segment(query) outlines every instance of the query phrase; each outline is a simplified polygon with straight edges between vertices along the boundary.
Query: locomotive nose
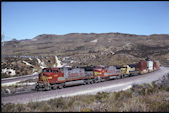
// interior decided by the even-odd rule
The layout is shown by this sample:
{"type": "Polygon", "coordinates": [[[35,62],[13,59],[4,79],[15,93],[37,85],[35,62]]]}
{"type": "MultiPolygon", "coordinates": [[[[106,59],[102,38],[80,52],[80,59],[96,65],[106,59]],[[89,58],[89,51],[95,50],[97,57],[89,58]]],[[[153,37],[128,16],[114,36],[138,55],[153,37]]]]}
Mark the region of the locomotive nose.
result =
{"type": "Polygon", "coordinates": [[[40,73],[39,76],[39,80],[41,81],[43,77],[49,77],[50,75],[50,73],[48,72],[42,72],[44,73],[40,73]]]}
{"type": "Polygon", "coordinates": [[[50,73],[48,72],[44,72],[43,75],[46,76],[50,76],[50,73]]]}

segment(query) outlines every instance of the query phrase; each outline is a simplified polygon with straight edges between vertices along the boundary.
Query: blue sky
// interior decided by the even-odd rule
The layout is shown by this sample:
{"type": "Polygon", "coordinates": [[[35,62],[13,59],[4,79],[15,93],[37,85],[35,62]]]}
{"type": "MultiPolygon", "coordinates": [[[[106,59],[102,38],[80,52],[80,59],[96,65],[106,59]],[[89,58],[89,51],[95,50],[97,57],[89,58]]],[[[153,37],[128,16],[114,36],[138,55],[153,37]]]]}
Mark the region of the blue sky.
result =
{"type": "Polygon", "coordinates": [[[1,19],[2,25],[1,23],[2,34],[5,35],[5,42],[15,38],[19,40],[24,39],[31,39],[38,35],[43,34],[56,34],[60,35],[70,33],[102,33],[115,32],[126,33],[147,35],[154,34],[169,34],[169,2],[167,1],[159,2],[161,1],[153,1],[145,2],[147,1],[123,2],[115,2],[111,1],[107,2],[84,2],[79,2],[2,2],[2,15],[1,19]]]}

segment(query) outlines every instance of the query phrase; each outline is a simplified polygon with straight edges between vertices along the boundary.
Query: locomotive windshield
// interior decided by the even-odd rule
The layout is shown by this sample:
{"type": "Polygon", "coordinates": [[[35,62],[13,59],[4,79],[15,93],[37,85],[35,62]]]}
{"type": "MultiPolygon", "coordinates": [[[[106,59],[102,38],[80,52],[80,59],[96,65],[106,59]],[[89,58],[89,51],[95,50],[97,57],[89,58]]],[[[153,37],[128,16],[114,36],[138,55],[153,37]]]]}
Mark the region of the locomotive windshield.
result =
{"type": "Polygon", "coordinates": [[[52,70],[50,69],[46,69],[46,68],[41,71],[43,72],[52,72],[52,70]]]}
{"type": "Polygon", "coordinates": [[[98,65],[100,66],[96,66],[95,69],[104,69],[105,67],[106,66],[98,65]]]}

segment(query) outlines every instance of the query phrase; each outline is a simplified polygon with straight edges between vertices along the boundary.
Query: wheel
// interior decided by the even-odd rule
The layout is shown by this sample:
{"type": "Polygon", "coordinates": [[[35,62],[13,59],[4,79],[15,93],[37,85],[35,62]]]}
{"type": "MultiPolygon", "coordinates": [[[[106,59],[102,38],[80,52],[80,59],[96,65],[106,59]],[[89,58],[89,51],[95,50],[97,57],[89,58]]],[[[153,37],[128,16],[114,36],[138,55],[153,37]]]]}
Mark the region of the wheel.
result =
{"type": "Polygon", "coordinates": [[[59,89],[62,89],[63,87],[62,83],[61,85],[60,83],[58,86],[59,89]]]}
{"type": "Polygon", "coordinates": [[[55,83],[52,87],[53,90],[56,90],[58,87],[57,83],[56,85],[55,83]]]}
{"type": "Polygon", "coordinates": [[[93,83],[96,83],[97,82],[96,79],[93,79],[93,83]]]}
{"type": "Polygon", "coordinates": [[[132,77],[131,73],[130,75],[129,73],[128,77],[132,77]]]}
{"type": "Polygon", "coordinates": [[[120,75],[115,78],[120,79],[121,79],[121,75],[120,75]]]}
{"type": "Polygon", "coordinates": [[[88,84],[88,80],[84,80],[84,81],[83,85],[87,85],[88,84]]]}
{"type": "Polygon", "coordinates": [[[48,82],[45,86],[45,90],[47,91],[51,90],[51,87],[49,83],[48,82]]]}
{"type": "Polygon", "coordinates": [[[101,77],[99,75],[96,80],[98,84],[100,81],[101,83],[101,77]]]}
{"type": "Polygon", "coordinates": [[[93,84],[93,80],[90,80],[90,84],[93,84]]]}
{"type": "Polygon", "coordinates": [[[90,80],[87,80],[87,84],[90,84],[90,80]]]}
{"type": "Polygon", "coordinates": [[[109,81],[110,79],[108,76],[105,80],[105,81],[109,81]]]}
{"type": "Polygon", "coordinates": [[[84,85],[86,85],[86,81],[84,79],[83,84],[84,85]]]}
{"type": "Polygon", "coordinates": [[[37,84],[35,87],[36,92],[37,91],[39,91],[39,86],[37,84]]]}
{"type": "Polygon", "coordinates": [[[58,85],[58,88],[61,89],[65,87],[64,84],[65,83],[62,83],[58,85]]]}

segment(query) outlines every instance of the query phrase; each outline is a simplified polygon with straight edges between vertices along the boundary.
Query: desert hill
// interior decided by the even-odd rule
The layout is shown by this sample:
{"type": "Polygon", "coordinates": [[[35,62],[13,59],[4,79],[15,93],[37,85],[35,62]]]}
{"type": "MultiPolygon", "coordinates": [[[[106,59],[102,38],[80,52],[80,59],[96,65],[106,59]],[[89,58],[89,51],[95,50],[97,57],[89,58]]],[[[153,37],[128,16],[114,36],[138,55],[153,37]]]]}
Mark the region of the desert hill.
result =
{"type": "MultiPolygon", "coordinates": [[[[45,65],[47,65],[47,61],[51,60],[51,66],[55,64],[57,65],[54,58],[51,56],[57,56],[62,63],[66,63],[71,66],[98,65],[121,65],[131,63],[135,63],[144,58],[149,57],[155,60],[160,60],[161,64],[165,65],[169,65],[169,34],[163,34],[141,35],[132,34],[116,33],[72,33],[63,35],[47,34],[42,34],[37,36],[32,39],[18,40],[13,40],[5,42],[2,48],[3,62],[1,62],[1,66],[4,68],[12,62],[7,63],[7,59],[11,58],[13,56],[27,56],[46,57],[45,59],[43,58],[40,60],[46,62],[45,65]],[[73,59],[66,61],[66,59],[73,59]]],[[[34,59],[35,67],[39,67],[41,66],[36,64],[38,63],[37,59],[34,59]]],[[[13,65],[17,65],[14,62],[13,65]]],[[[26,61],[29,62],[29,60],[26,61]]]]}

